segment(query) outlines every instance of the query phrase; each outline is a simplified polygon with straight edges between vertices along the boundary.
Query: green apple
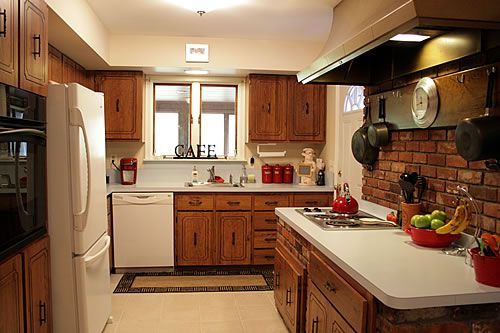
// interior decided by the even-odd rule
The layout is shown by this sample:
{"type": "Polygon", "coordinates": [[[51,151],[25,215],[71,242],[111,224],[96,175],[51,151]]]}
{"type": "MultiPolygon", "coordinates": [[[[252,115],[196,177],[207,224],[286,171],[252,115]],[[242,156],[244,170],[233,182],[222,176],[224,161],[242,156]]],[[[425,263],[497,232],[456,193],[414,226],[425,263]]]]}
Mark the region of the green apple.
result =
{"type": "Polygon", "coordinates": [[[438,219],[442,221],[445,221],[447,217],[445,212],[440,210],[434,210],[431,214],[431,219],[438,219]]]}
{"type": "Polygon", "coordinates": [[[420,215],[415,221],[415,227],[423,229],[426,229],[430,227],[431,223],[431,218],[426,215],[420,215]]]}
{"type": "Polygon", "coordinates": [[[443,220],[435,218],[431,220],[430,228],[433,230],[435,230],[445,225],[445,222],[443,220]]]}
{"type": "Polygon", "coordinates": [[[432,219],[432,218],[431,214],[425,214],[425,216],[427,216],[431,221],[432,219]]]}
{"type": "Polygon", "coordinates": [[[410,222],[411,224],[411,226],[415,226],[415,221],[416,221],[418,217],[423,216],[421,215],[417,215],[419,214],[415,215],[411,218],[410,222]]]}

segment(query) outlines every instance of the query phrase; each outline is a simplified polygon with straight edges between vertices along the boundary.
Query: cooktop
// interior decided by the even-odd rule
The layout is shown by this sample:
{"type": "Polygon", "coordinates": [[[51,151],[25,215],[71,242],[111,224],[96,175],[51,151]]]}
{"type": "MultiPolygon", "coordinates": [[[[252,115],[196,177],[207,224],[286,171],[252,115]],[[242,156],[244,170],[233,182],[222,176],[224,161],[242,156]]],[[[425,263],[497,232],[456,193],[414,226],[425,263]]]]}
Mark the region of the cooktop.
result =
{"type": "Polygon", "coordinates": [[[336,213],[328,209],[323,209],[316,207],[307,207],[295,210],[323,229],[328,231],[347,230],[377,230],[384,229],[391,230],[389,229],[400,228],[395,222],[385,221],[363,211],[359,211],[354,214],[348,214],[336,213]]]}

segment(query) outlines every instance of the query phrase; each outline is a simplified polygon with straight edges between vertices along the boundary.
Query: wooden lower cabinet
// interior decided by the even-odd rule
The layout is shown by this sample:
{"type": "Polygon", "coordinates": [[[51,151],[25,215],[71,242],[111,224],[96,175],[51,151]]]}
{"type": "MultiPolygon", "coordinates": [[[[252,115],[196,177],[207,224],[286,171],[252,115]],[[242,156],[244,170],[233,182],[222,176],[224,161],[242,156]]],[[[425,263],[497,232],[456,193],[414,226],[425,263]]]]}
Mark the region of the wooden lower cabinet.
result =
{"type": "Polygon", "coordinates": [[[18,254],[0,264],[0,302],[2,310],[0,312],[0,332],[19,333],[24,332],[24,328],[23,279],[22,254],[18,254]]]}
{"type": "Polygon", "coordinates": [[[282,244],[278,242],[276,247],[275,260],[279,264],[275,265],[275,280],[278,286],[275,287],[274,295],[276,306],[290,332],[303,332],[305,302],[304,295],[306,271],[306,267],[288,252],[282,244]]]}
{"type": "Polygon", "coordinates": [[[177,265],[211,265],[215,264],[214,257],[214,244],[213,239],[214,223],[213,212],[177,212],[176,221],[176,230],[175,241],[177,265]]]}
{"type": "Polygon", "coordinates": [[[0,264],[0,302],[1,306],[0,317],[0,332],[13,333],[20,333],[24,332],[37,333],[52,332],[50,276],[49,239],[47,235],[32,243],[16,254],[0,264]]]}
{"type": "Polygon", "coordinates": [[[330,303],[326,298],[310,279],[308,281],[307,310],[306,317],[306,325],[305,329],[306,333],[339,333],[343,332],[348,333],[353,333],[355,332],[330,303]]]}
{"type": "Polygon", "coordinates": [[[217,237],[219,250],[218,264],[227,265],[238,264],[242,265],[251,263],[251,212],[246,212],[232,211],[230,212],[216,212],[217,237]]]}

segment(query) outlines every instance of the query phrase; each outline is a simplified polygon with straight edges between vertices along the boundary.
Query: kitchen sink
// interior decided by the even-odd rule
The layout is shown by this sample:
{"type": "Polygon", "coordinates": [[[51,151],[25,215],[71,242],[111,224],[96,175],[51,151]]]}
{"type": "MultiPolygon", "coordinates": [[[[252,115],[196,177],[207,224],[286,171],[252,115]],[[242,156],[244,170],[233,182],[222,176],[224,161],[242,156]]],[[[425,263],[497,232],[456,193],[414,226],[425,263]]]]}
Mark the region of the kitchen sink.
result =
{"type": "Polygon", "coordinates": [[[185,185],[185,187],[244,187],[244,185],[239,183],[218,182],[202,182],[198,183],[186,182],[185,185]]]}

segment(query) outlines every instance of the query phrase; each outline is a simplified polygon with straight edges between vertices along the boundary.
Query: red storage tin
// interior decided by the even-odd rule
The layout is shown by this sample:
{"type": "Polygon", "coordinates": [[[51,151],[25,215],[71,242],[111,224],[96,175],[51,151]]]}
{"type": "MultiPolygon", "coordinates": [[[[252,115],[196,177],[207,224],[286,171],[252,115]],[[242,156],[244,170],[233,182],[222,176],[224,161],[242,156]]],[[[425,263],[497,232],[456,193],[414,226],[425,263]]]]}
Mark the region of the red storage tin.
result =
{"type": "Polygon", "coordinates": [[[491,286],[496,287],[500,287],[500,257],[495,257],[485,256],[480,254],[479,248],[473,248],[468,250],[472,257],[475,273],[475,277],[477,282],[491,286]]]}
{"type": "Polygon", "coordinates": [[[262,166],[262,183],[272,183],[273,181],[272,167],[266,164],[262,166]]]}
{"type": "Polygon", "coordinates": [[[274,167],[273,165],[273,183],[282,183],[283,181],[283,167],[279,165],[275,165],[274,167]]]}
{"type": "Polygon", "coordinates": [[[289,165],[284,166],[283,177],[283,183],[293,183],[293,166],[289,165]]]}

